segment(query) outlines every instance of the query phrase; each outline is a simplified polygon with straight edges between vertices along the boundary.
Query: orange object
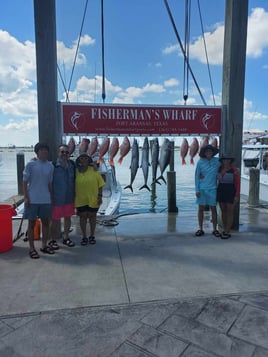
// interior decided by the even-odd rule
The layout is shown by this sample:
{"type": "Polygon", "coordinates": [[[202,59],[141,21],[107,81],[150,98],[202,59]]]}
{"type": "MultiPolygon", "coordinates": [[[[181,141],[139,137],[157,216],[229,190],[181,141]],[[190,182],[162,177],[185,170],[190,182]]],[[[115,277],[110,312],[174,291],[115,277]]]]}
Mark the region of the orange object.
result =
{"type": "Polygon", "coordinates": [[[12,248],[13,244],[12,239],[12,215],[13,207],[10,205],[1,204],[0,207],[0,224],[1,228],[0,233],[0,253],[3,253],[8,251],[12,248]]]}
{"type": "Polygon", "coordinates": [[[36,219],[34,229],[34,240],[39,240],[41,235],[41,223],[40,219],[36,219]]]}

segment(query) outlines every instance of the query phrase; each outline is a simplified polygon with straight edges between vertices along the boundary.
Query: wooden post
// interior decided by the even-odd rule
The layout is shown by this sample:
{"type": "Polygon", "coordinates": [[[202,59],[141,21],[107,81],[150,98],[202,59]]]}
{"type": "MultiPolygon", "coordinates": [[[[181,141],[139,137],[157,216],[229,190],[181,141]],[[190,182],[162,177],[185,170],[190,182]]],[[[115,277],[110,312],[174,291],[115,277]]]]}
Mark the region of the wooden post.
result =
{"type": "Polygon", "coordinates": [[[61,119],[58,114],[57,101],[58,97],[57,90],[57,61],[56,38],[56,19],[55,0],[34,0],[35,35],[36,43],[36,57],[37,79],[38,114],[39,141],[47,143],[50,147],[49,158],[51,160],[55,160],[57,156],[57,148],[62,139],[62,128],[61,119]]]}
{"type": "Polygon", "coordinates": [[[22,195],[24,194],[23,189],[23,172],[25,165],[25,159],[24,152],[21,151],[17,153],[17,179],[18,195],[22,195]]]}
{"type": "Polygon", "coordinates": [[[168,209],[168,213],[172,212],[174,213],[178,212],[178,209],[176,205],[176,173],[174,170],[174,142],[175,141],[171,142],[171,147],[170,166],[170,171],[167,172],[167,191],[168,209]]]}
{"type": "Polygon", "coordinates": [[[252,207],[256,207],[259,206],[259,196],[260,176],[260,170],[253,167],[249,169],[249,190],[248,201],[248,205],[252,207]]]}
{"type": "MultiPolygon", "coordinates": [[[[225,114],[222,125],[222,129],[221,152],[225,153],[228,152],[234,154],[235,160],[235,164],[239,169],[241,166],[241,159],[243,128],[244,87],[245,75],[246,48],[247,34],[248,4],[248,0],[226,0],[225,19],[224,50],[223,69],[222,92],[222,103],[225,108],[224,112],[225,114]]],[[[234,224],[233,228],[239,230],[239,205],[236,205],[235,211],[234,224]]]]}

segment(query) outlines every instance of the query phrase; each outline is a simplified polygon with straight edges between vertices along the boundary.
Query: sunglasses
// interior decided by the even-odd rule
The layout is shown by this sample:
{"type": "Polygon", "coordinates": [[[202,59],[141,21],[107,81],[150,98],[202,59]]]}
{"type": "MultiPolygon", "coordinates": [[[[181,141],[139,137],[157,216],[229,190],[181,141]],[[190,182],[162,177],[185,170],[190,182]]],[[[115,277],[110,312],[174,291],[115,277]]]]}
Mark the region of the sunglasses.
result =
{"type": "Polygon", "coordinates": [[[62,154],[69,154],[69,151],[65,151],[63,150],[59,152],[62,154]]]}

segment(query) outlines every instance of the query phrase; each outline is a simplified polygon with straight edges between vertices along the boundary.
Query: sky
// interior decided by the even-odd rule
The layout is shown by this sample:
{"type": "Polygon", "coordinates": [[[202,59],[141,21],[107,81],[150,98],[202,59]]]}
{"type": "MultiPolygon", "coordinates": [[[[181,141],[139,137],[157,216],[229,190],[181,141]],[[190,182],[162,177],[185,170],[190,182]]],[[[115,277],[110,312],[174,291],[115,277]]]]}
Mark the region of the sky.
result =
{"type": "MultiPolygon", "coordinates": [[[[121,104],[184,105],[183,95],[188,94],[187,105],[204,105],[190,74],[188,81],[180,48],[163,0],[120,0],[104,1],[104,31],[106,104],[114,103],[121,104]]],[[[0,16],[0,146],[14,145],[19,146],[34,145],[38,140],[37,95],[36,86],[35,37],[33,0],[13,0],[2,2],[0,16]]],[[[58,100],[66,102],[65,88],[69,88],[69,98],[71,102],[102,103],[102,84],[101,13],[100,0],[89,0],[83,26],[82,21],[87,0],[56,0],[57,51],[58,75],[58,100]],[[74,66],[75,54],[78,50],[78,55],[74,66]]],[[[199,87],[207,105],[221,105],[223,48],[224,40],[225,0],[200,0],[201,20],[198,8],[198,0],[192,0],[189,19],[189,30],[185,32],[185,2],[181,0],[168,1],[182,44],[188,43],[189,62],[199,87]],[[208,64],[206,60],[205,48],[207,52],[208,64]]],[[[268,130],[268,105],[267,94],[268,72],[268,0],[249,0],[248,26],[243,126],[245,130],[268,130]]]]}

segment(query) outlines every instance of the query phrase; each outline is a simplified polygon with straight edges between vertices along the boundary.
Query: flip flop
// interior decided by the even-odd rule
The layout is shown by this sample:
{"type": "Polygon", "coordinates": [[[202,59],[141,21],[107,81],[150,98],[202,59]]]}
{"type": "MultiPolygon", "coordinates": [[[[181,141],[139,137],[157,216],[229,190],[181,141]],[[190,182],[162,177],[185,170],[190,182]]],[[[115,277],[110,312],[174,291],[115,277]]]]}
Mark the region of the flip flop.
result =
{"type": "Polygon", "coordinates": [[[83,237],[80,243],[82,246],[86,246],[88,243],[88,238],[84,237],[84,239],[83,237]]]}
{"type": "Polygon", "coordinates": [[[35,249],[31,251],[29,251],[29,255],[31,259],[39,259],[40,257],[36,250],[35,249]]]}
{"type": "Polygon", "coordinates": [[[205,234],[203,230],[200,229],[195,232],[195,236],[203,236],[205,234]]]}
{"type": "Polygon", "coordinates": [[[52,240],[48,242],[48,246],[52,249],[54,250],[58,250],[59,249],[59,245],[58,245],[56,240],[52,240]]]}
{"type": "Polygon", "coordinates": [[[221,237],[221,239],[229,239],[231,236],[231,234],[224,232],[222,232],[221,237]]]}
{"type": "Polygon", "coordinates": [[[53,249],[51,247],[47,246],[44,248],[40,248],[40,250],[42,253],[51,255],[55,253],[53,249]]]}
{"type": "Polygon", "coordinates": [[[75,245],[75,243],[68,238],[69,239],[64,239],[63,242],[63,244],[69,247],[74,247],[75,245]]]}
{"type": "Polygon", "coordinates": [[[96,244],[96,240],[94,236],[90,236],[89,239],[89,244],[93,244],[91,245],[96,244]]]}
{"type": "Polygon", "coordinates": [[[221,235],[219,231],[217,230],[215,230],[211,233],[216,237],[221,237],[221,235]]]}

